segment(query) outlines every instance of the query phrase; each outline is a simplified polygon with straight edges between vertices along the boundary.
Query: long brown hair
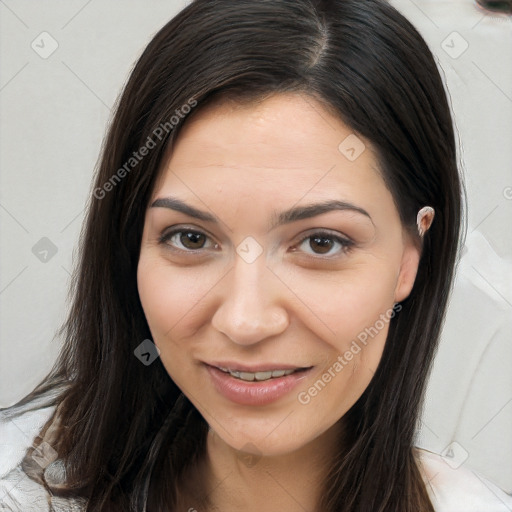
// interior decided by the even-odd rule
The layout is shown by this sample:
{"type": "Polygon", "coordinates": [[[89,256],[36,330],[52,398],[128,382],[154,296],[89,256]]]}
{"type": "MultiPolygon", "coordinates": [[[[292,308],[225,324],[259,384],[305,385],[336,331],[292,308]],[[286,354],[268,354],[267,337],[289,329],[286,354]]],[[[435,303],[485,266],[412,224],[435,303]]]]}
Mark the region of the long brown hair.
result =
{"type": "Polygon", "coordinates": [[[279,92],[303,92],[316,99],[359,134],[371,142],[377,153],[382,175],[393,196],[404,227],[416,238],[416,213],[424,204],[435,208],[435,221],[422,242],[422,254],[414,288],[390,324],[388,339],[377,372],[362,396],[344,417],[350,449],[340,447],[328,476],[319,509],[323,512],[406,512],[433,511],[413,450],[414,440],[424,389],[441,328],[452,283],[460,241],[462,186],[457,167],[455,138],[446,94],[435,61],[424,40],[407,20],[385,1],[377,0],[195,0],[169,22],[152,39],[135,66],[119,100],[104,145],[80,241],[80,258],[72,281],[72,307],[63,329],[64,347],[51,373],[19,406],[30,404],[35,397],[47,396],[46,404],[58,405],[62,428],[54,447],[66,466],[67,484],[54,491],[88,497],[88,511],[137,510],[162,512],[175,506],[181,474],[205,453],[207,424],[174,383],[159,360],[147,366],[134,356],[134,350],[151,335],[138,297],[136,275],[145,211],[161,165],[192,108],[196,111],[220,95],[248,102],[279,92]],[[152,139],[155,144],[142,156],[137,152],[152,139]]]}

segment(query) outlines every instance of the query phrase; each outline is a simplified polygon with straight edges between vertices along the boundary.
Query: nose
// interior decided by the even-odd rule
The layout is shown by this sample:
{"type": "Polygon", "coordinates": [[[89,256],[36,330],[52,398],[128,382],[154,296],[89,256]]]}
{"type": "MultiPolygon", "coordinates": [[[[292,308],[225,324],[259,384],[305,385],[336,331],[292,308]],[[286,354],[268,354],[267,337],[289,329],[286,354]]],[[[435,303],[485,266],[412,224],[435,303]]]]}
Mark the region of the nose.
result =
{"type": "Polygon", "coordinates": [[[284,285],[272,271],[266,267],[264,257],[260,257],[254,262],[248,263],[241,258],[237,257],[233,268],[223,281],[222,294],[220,304],[212,318],[212,326],[239,345],[249,345],[257,343],[269,337],[277,335],[285,331],[289,324],[289,315],[285,307],[284,285]]]}

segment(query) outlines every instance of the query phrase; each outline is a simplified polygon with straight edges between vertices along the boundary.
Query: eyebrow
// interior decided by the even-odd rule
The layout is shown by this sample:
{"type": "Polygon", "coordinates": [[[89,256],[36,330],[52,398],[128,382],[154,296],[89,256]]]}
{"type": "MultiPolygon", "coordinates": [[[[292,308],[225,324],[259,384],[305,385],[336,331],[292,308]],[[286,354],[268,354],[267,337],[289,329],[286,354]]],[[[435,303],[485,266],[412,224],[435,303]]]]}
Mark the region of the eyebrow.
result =
{"type": "MultiPolygon", "coordinates": [[[[332,211],[351,211],[366,216],[373,223],[371,216],[367,211],[360,207],[344,201],[334,200],[327,201],[301,206],[296,206],[282,212],[273,214],[270,229],[273,229],[281,225],[317,216],[332,211]]],[[[219,219],[215,216],[208,212],[200,210],[174,197],[157,198],[151,205],[151,207],[162,207],[183,213],[189,216],[206,222],[219,223],[219,219]]]]}

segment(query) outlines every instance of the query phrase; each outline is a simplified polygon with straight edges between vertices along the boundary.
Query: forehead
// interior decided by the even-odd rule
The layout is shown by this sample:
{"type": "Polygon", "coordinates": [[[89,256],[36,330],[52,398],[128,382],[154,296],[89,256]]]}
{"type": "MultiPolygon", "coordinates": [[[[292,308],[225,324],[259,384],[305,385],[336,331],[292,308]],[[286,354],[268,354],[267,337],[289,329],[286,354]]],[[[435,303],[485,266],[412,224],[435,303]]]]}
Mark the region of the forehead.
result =
{"type": "Polygon", "coordinates": [[[393,202],[378,169],[378,163],[368,142],[355,135],[353,130],[311,97],[300,94],[277,94],[257,103],[243,104],[227,101],[211,104],[195,112],[185,123],[163,168],[155,189],[154,197],[163,193],[177,193],[189,199],[196,196],[207,204],[210,197],[221,191],[231,193],[231,199],[250,198],[254,201],[259,200],[262,207],[275,206],[276,201],[287,203],[326,199],[350,200],[370,209],[393,207],[393,202]],[[346,153],[347,148],[355,148],[353,153],[346,153]]]}
{"type": "MultiPolygon", "coordinates": [[[[304,168],[313,168],[337,163],[340,155],[339,144],[348,136],[355,136],[352,129],[326,110],[316,99],[302,94],[276,94],[262,101],[243,104],[227,100],[216,102],[198,110],[186,121],[173,150],[173,163],[199,162],[208,158],[228,162],[236,159],[236,163],[248,166],[304,168]],[[202,151],[189,151],[192,145],[202,151]]],[[[370,151],[363,160],[369,161],[373,156],[370,151]]]]}

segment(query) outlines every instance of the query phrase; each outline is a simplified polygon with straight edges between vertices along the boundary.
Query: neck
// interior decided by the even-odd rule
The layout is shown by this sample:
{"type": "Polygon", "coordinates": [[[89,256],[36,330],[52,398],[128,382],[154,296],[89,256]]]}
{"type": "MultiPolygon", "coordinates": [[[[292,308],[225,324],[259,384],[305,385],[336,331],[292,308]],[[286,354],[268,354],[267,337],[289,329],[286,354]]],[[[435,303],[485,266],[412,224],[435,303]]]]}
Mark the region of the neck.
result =
{"type": "Polygon", "coordinates": [[[263,456],[240,452],[227,444],[211,429],[208,434],[206,457],[200,470],[200,476],[194,487],[196,510],[231,512],[242,510],[249,512],[259,512],[263,510],[270,512],[317,510],[323,484],[340,440],[340,426],[337,424],[306,445],[295,451],[281,455],[263,456]],[[206,506],[197,500],[199,487],[205,490],[201,493],[206,500],[206,506]]]}

